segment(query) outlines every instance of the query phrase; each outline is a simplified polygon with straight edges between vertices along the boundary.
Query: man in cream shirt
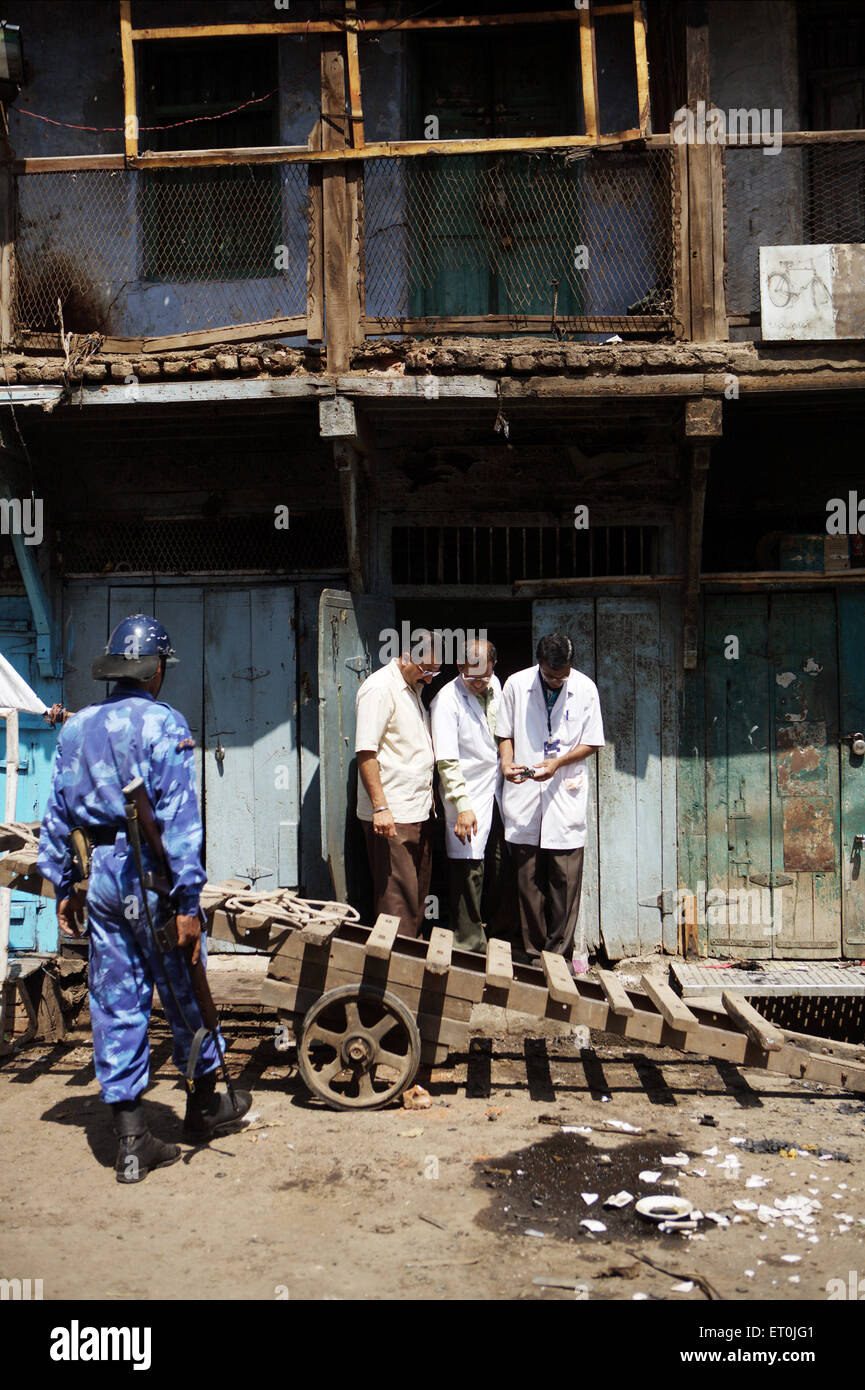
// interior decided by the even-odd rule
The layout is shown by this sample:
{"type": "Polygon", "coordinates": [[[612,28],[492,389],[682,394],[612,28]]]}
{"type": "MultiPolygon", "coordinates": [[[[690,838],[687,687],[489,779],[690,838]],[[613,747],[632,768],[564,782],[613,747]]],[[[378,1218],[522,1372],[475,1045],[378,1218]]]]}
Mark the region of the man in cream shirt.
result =
{"type": "Polygon", "coordinates": [[[400,934],[416,937],[421,926],[430,882],[431,860],[434,755],[428,714],[420,699],[420,685],[429,683],[439,671],[440,661],[433,633],[421,632],[413,648],[368,677],[357,692],[355,749],[359,773],[357,814],[363,825],[372,877],[375,911],[400,917],[400,934]]]}
{"type": "Polygon", "coordinates": [[[512,675],[505,684],[496,728],[504,780],[502,807],[506,839],[515,858],[524,951],[535,962],[543,950],[561,953],[570,966],[580,902],[584,848],[587,832],[588,786],[586,759],[605,744],[598,692],[590,678],[571,667],[573,648],[569,638],[555,634],[541,639],[537,648],[538,665],[512,675]],[[527,767],[535,772],[531,779],[524,772],[527,767]]]}

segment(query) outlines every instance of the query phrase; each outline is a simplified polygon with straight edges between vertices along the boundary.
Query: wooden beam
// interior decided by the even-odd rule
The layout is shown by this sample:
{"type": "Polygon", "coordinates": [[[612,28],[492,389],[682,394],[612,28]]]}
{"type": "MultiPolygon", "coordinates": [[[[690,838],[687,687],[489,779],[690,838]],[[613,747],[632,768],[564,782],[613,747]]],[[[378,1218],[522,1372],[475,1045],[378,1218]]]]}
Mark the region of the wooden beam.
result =
{"type": "Polygon", "coordinates": [[[331,939],[338,929],[343,919],[335,918],[323,923],[311,923],[301,929],[300,935],[303,942],[307,944],[318,946],[324,945],[331,939]]]}
{"type": "MultiPolygon", "coordinates": [[[[526,333],[534,334],[550,332],[551,315],[518,315],[496,314],[486,315],[403,317],[382,316],[363,318],[362,325],[366,336],[390,336],[400,332],[408,334],[421,333],[437,335],[448,332],[473,334],[526,333]]],[[[671,315],[597,315],[593,316],[566,316],[557,320],[570,331],[591,332],[611,332],[642,334],[648,331],[664,332],[670,328],[671,315]]]]}
{"type": "Polygon", "coordinates": [[[673,169],[672,194],[674,269],[674,313],[676,321],[676,336],[680,339],[690,339],[692,334],[692,321],[690,287],[690,240],[688,162],[688,148],[686,144],[672,144],[673,169]]]}
{"type": "MultiPolygon", "coordinates": [[[[324,273],[327,368],[329,373],[345,372],[349,367],[352,342],[350,307],[350,247],[352,219],[345,164],[326,166],[323,175],[324,273]]],[[[322,149],[343,154],[346,144],[346,102],[345,57],[341,39],[328,35],[321,40],[321,129],[322,149]]]]}
{"type": "Polygon", "coordinates": [[[492,988],[499,988],[508,989],[512,983],[514,977],[511,947],[508,941],[497,938],[490,938],[487,944],[485,977],[486,985],[492,988]]]}
{"type": "Polygon", "coordinates": [[[446,975],[450,970],[454,936],[452,931],[439,927],[434,927],[431,932],[425,962],[425,969],[430,973],[436,975],[446,975]]]}
{"type": "Polygon", "coordinates": [[[658,1008],[666,1022],[672,1027],[685,1032],[700,1025],[700,1021],[679,996],[665,983],[655,981],[650,975],[643,975],[642,984],[646,992],[658,1008]]]}
{"type": "Polygon", "coordinates": [[[367,567],[365,563],[368,508],[366,478],[363,472],[360,453],[348,439],[335,439],[333,443],[334,459],[338,475],[347,545],[350,588],[353,593],[364,593],[367,589],[366,577],[367,567]]]}
{"type": "Polygon", "coordinates": [[[168,351],[286,336],[299,336],[305,333],[307,320],[305,315],[263,320],[258,322],[149,338],[105,337],[100,350],[106,353],[160,353],[168,351]]]}
{"type": "MultiPolygon", "coordinates": [[[[307,338],[310,343],[321,343],[324,338],[324,274],[323,267],[324,245],[323,204],[323,183],[321,166],[309,165],[307,171],[308,195],[307,298],[307,338]]],[[[310,137],[310,149],[318,151],[321,146],[321,121],[317,120],[310,137]]]]}
{"type": "Polygon", "coordinates": [[[614,1013],[623,1017],[631,1017],[634,1013],[634,1006],[619,978],[611,971],[598,969],[596,973],[602,989],[614,1013]]]}
{"type": "Polygon", "coordinates": [[[364,131],[358,46],[357,19],[355,0],[346,0],[346,26],[345,31],[347,72],[350,101],[352,136],[352,147],[361,148],[364,144],[364,131]]]}
{"type": "Polygon", "coordinates": [[[120,33],[124,96],[124,127],[125,153],[127,157],[136,156],[138,151],[139,124],[138,120],[136,94],[135,60],[131,24],[131,0],[119,0],[120,33]]]}
{"type": "MultiPolygon", "coordinates": [[[[710,145],[693,143],[687,144],[688,190],[689,199],[691,336],[694,341],[714,341],[716,332],[714,308],[715,303],[714,254],[715,237],[713,222],[715,211],[712,201],[712,181],[710,145]]],[[[686,43],[687,103],[690,110],[695,112],[698,102],[710,103],[709,73],[709,35],[706,0],[686,0],[686,43]]]]}
{"type": "Polygon", "coordinates": [[[390,956],[400,927],[400,919],[396,916],[385,914],[379,914],[366,942],[366,954],[376,959],[388,960],[390,956]]]}
{"type": "Polygon", "coordinates": [[[697,669],[700,570],[702,556],[703,522],[711,450],[709,444],[693,443],[691,447],[686,569],[686,583],[683,618],[683,668],[687,670],[697,669]]]}
{"type": "Polygon", "coordinates": [[[550,998],[557,1003],[569,1005],[579,1001],[579,992],[562,954],[542,950],[541,955],[541,963],[550,998]]]}
{"type": "Polygon", "coordinates": [[[15,175],[30,175],[63,172],[75,173],[91,170],[124,170],[127,166],[125,154],[109,154],[107,155],[89,155],[23,158],[13,159],[10,164],[11,170],[15,175]]]}
{"type": "Polygon", "coordinates": [[[731,1019],[742,1028],[749,1038],[765,1051],[776,1052],[780,1050],[786,1041],[783,1032],[768,1021],[745,999],[736,996],[726,991],[722,991],[721,997],[724,1008],[731,1019]]]}
{"type": "Polygon", "coordinates": [[[713,293],[713,335],[715,341],[729,341],[729,332],[727,313],[726,284],[727,250],[725,180],[725,156],[719,144],[709,145],[709,176],[712,214],[711,221],[713,293]]]}
{"type": "Polygon", "coordinates": [[[580,53],[585,134],[586,139],[593,142],[597,141],[599,134],[599,110],[597,80],[597,69],[594,28],[590,9],[587,7],[579,11],[579,21],[580,53]]]}
{"type": "MultiPolygon", "coordinates": [[[[211,25],[145,27],[133,29],[130,34],[134,41],[153,41],[189,38],[230,37],[268,35],[304,37],[308,34],[340,35],[346,30],[343,19],[320,19],[308,21],[258,22],[211,25]]],[[[492,15],[458,16],[445,18],[363,19],[363,33],[388,32],[395,28],[407,31],[454,30],[483,27],[506,27],[556,23],[574,23],[578,18],[575,9],[492,15]]],[[[630,5],[604,5],[598,12],[604,14],[630,14],[630,5]]]]}
{"type": "MultiPolygon", "coordinates": [[[[646,135],[651,133],[651,117],[650,94],[645,21],[643,13],[642,0],[633,0],[632,9],[633,19],[639,119],[640,134],[646,135]]],[[[595,8],[596,15],[602,13],[601,9],[595,8]]],[[[627,11],[627,7],[622,6],[623,10],[627,11]]]]}

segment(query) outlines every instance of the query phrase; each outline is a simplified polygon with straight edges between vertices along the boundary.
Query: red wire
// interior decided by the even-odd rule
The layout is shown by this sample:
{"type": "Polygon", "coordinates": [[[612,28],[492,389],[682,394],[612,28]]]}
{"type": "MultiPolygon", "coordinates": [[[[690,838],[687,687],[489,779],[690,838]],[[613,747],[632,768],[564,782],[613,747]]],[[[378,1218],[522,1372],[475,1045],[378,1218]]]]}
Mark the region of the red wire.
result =
{"type": "MultiPolygon", "coordinates": [[[[175,129],[182,126],[207,121],[213,121],[238,112],[250,106],[267,100],[282,89],[278,86],[260,98],[252,98],[238,106],[222,112],[183,120],[162,126],[139,126],[139,131],[158,131],[175,129]]],[[[21,107],[15,107],[16,111],[47,123],[69,129],[98,133],[115,133],[124,131],[126,126],[112,127],[96,127],[63,122],[21,107]]]]}

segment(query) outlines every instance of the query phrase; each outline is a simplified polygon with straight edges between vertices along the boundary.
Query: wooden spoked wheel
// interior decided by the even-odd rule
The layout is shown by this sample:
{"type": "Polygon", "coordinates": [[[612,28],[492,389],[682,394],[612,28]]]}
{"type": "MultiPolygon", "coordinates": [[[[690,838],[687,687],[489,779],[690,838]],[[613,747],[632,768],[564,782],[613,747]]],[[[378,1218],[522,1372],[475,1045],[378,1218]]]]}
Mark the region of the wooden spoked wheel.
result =
{"type": "Polygon", "coordinates": [[[379,992],[351,984],[326,992],[306,1014],[298,1047],[299,1070],[310,1091],[334,1109],[351,1110],[380,1108],[397,1098],[412,1081],[420,1063],[421,1043],[416,1021],[401,999],[387,992],[379,992]]]}

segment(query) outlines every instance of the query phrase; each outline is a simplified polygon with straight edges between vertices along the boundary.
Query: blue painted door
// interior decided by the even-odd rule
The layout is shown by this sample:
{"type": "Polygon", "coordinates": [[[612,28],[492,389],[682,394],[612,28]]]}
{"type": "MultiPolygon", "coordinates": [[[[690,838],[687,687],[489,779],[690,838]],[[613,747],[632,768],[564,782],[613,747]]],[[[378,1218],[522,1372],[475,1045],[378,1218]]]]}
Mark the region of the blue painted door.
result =
{"type": "MultiPolygon", "coordinates": [[[[297,887],[298,879],[299,767],[296,728],[295,592],[291,587],[261,585],[112,584],[69,584],[65,594],[64,628],[66,644],[67,704],[74,709],[103,697],[104,685],[89,678],[91,657],[104,646],[110,628],[126,614],[140,610],[154,613],[167,627],[180,663],[169,670],[163,692],[166,700],[184,713],[196,742],[196,771],[205,827],[205,867],[210,881],[245,876],[255,879],[257,888],[297,887]]],[[[213,943],[211,949],[244,950],[229,943],[213,943]]]]}
{"type": "Polygon", "coordinates": [[[533,604],[533,642],[555,630],[571,637],[574,647],[574,665],[597,683],[607,744],[590,764],[589,830],[584,859],[583,895],[579,925],[591,950],[602,944],[610,960],[664,949],[675,950],[674,893],[676,881],[676,736],[673,644],[674,610],[665,597],[542,600],[533,604]]]}

